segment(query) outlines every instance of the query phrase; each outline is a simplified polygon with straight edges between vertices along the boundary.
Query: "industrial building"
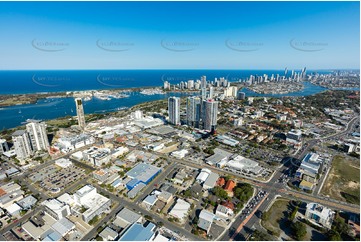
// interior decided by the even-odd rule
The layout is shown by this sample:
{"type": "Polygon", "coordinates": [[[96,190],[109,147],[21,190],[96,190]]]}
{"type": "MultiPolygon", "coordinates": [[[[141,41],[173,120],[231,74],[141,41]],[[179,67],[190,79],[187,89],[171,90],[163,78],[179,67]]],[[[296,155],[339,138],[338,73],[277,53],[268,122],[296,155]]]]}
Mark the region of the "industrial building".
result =
{"type": "Polygon", "coordinates": [[[145,163],[140,163],[134,167],[126,173],[127,176],[132,179],[131,181],[126,184],[128,190],[131,190],[137,186],[138,184],[142,183],[146,185],[158,175],[161,171],[161,169],[152,165],[145,163]]]}
{"type": "Polygon", "coordinates": [[[133,223],[121,236],[118,241],[152,241],[155,236],[156,229],[156,225],[152,223],[148,223],[145,227],[141,224],[137,223],[133,223]]]}

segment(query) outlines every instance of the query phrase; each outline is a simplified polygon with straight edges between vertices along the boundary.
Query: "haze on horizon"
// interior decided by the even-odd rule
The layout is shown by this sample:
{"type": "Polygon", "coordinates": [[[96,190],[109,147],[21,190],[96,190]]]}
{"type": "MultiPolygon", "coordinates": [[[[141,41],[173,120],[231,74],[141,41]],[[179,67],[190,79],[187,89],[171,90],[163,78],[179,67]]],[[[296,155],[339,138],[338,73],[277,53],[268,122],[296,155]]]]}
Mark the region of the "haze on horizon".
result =
{"type": "Polygon", "coordinates": [[[305,66],[309,69],[359,69],[360,61],[360,2],[0,2],[0,21],[5,24],[0,25],[0,70],[27,70],[102,69],[282,69],[286,66],[290,69],[299,69],[305,66]]]}

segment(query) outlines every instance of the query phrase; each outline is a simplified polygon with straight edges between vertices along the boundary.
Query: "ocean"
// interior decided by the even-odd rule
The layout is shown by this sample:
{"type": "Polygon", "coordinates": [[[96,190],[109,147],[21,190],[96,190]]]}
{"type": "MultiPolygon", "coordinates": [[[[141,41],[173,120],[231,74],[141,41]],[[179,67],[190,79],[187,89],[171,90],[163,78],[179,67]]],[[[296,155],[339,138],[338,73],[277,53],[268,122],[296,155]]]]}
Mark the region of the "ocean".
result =
{"type": "MultiPolygon", "coordinates": [[[[284,75],[284,70],[98,70],[78,70],[50,71],[0,71],[0,84],[1,82],[0,94],[17,94],[47,92],[75,91],[88,90],[113,89],[152,86],[162,86],[165,80],[173,84],[192,79],[199,79],[203,75],[207,76],[207,80],[213,81],[216,78],[224,77],[233,82],[247,78],[251,75],[256,75],[261,76],[264,74],[270,75],[275,74],[284,75]]],[[[330,71],[316,71],[319,73],[330,73],[330,71]]]]}
{"type": "MultiPolygon", "coordinates": [[[[278,74],[284,75],[284,70],[114,70],[98,71],[94,70],[90,71],[80,70],[82,71],[0,71],[0,79],[1,85],[0,94],[15,94],[70,91],[113,89],[153,86],[161,87],[164,81],[168,81],[173,84],[192,79],[200,79],[201,75],[206,75],[208,80],[212,81],[216,78],[224,77],[233,82],[238,80],[247,78],[251,75],[261,75],[266,74],[270,76],[278,74]]],[[[46,120],[53,119],[70,115],[75,116],[75,103],[73,98],[51,98],[47,99],[41,99],[35,104],[29,104],[0,108],[0,130],[11,128],[18,126],[27,119],[39,119],[46,120]]],[[[179,96],[186,96],[192,94],[180,93],[170,93],[163,95],[158,94],[154,95],[144,95],[138,92],[131,92],[129,97],[120,99],[102,100],[94,98],[92,100],[84,102],[84,110],[86,114],[95,113],[101,113],[115,111],[124,108],[128,108],[141,103],[168,98],[170,95],[179,96]]],[[[275,97],[288,96],[303,96],[315,94],[326,89],[321,87],[305,82],[305,89],[302,91],[283,95],[261,94],[257,94],[245,88],[246,96],[271,96],[275,97]]],[[[320,73],[330,73],[325,71],[320,73]]]]}

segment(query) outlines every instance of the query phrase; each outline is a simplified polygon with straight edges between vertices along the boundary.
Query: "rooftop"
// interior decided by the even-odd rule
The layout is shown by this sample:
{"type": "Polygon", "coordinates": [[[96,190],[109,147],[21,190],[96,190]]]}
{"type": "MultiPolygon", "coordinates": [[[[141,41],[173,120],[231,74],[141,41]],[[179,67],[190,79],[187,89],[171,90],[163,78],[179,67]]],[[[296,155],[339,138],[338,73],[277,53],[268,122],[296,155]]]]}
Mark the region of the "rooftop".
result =
{"type": "Polygon", "coordinates": [[[143,227],[143,225],[138,223],[134,223],[125,231],[118,241],[148,241],[152,239],[152,237],[154,237],[156,225],[152,223],[150,223],[145,227],[143,227]]]}

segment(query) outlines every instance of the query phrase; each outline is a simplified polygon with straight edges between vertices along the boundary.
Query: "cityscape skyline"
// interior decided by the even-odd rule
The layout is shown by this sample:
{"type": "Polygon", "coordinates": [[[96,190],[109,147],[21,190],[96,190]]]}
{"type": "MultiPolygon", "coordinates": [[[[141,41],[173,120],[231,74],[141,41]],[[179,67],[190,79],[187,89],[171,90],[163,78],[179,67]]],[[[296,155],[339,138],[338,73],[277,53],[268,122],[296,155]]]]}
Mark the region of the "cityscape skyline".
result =
{"type": "Polygon", "coordinates": [[[290,69],[308,65],[312,69],[359,69],[359,2],[229,2],[225,3],[213,2],[159,2],[155,3],[135,2],[117,2],[105,3],[93,2],[39,3],[0,2],[0,21],[7,22],[0,29],[5,34],[1,41],[0,50],[1,55],[0,62],[2,70],[50,70],[127,69],[282,69],[286,66],[290,69]],[[204,18],[200,17],[198,9],[202,9],[204,18]]]}

